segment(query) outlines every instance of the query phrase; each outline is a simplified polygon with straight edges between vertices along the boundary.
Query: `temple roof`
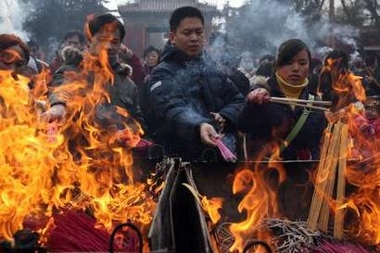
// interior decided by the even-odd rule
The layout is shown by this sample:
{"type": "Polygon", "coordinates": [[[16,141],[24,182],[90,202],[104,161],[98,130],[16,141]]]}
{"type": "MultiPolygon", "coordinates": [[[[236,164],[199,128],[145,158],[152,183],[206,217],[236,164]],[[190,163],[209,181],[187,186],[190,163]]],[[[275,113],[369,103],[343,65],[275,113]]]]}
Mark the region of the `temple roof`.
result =
{"type": "Polygon", "coordinates": [[[196,0],[140,0],[135,3],[131,3],[119,6],[119,12],[122,13],[164,13],[171,12],[177,8],[184,6],[191,6],[195,7],[199,9],[204,13],[209,13],[211,12],[217,15],[218,11],[215,5],[211,5],[202,3],[200,3],[196,0]]]}

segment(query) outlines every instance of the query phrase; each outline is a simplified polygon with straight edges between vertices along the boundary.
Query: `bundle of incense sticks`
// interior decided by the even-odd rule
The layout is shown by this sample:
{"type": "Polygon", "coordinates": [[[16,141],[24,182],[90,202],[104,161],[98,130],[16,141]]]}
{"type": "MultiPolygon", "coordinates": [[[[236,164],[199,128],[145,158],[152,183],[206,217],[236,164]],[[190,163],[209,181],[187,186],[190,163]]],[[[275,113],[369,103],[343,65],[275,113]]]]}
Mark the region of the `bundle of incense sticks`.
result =
{"type": "Polygon", "coordinates": [[[50,122],[47,127],[47,134],[48,142],[56,142],[57,138],[56,136],[58,132],[59,128],[58,123],[57,121],[52,121],[54,122],[50,122]]]}
{"type": "Polygon", "coordinates": [[[322,101],[314,100],[296,99],[288,98],[276,97],[272,97],[268,100],[274,103],[286,104],[294,106],[296,106],[313,109],[326,111],[329,109],[322,106],[328,106],[332,104],[331,101],[322,101]]]}
{"type": "Polygon", "coordinates": [[[238,159],[237,158],[234,153],[230,151],[226,145],[224,144],[220,138],[216,138],[215,141],[220,152],[224,160],[228,162],[234,162],[238,159]]]}
{"type": "Polygon", "coordinates": [[[334,188],[336,191],[336,205],[334,225],[334,237],[339,239],[343,238],[344,215],[345,210],[341,207],[344,201],[346,184],[345,175],[349,142],[348,125],[340,119],[336,122],[330,122],[325,132],[320,161],[318,167],[314,193],[310,208],[308,222],[308,227],[315,232],[317,228],[327,233],[328,229],[330,212],[330,204],[333,199],[334,188]]]}
{"type": "Polygon", "coordinates": [[[146,149],[154,145],[154,143],[145,139],[141,138],[139,142],[137,144],[135,148],[138,149],[146,149]]]}

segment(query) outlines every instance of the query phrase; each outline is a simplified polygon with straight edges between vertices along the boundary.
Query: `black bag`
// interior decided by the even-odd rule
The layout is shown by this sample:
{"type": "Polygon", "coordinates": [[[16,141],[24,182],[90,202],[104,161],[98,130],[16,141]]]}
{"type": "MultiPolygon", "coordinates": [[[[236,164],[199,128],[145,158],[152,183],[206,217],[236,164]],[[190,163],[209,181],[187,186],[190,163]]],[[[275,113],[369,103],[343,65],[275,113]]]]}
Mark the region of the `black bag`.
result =
{"type": "Polygon", "coordinates": [[[201,206],[189,189],[184,186],[184,183],[190,185],[196,192],[197,190],[189,163],[182,163],[181,159],[166,158],[165,164],[166,164],[168,171],[164,188],[159,198],[157,210],[153,219],[148,236],[150,241],[151,252],[203,253],[211,253],[212,251],[209,234],[205,218],[201,206]]]}

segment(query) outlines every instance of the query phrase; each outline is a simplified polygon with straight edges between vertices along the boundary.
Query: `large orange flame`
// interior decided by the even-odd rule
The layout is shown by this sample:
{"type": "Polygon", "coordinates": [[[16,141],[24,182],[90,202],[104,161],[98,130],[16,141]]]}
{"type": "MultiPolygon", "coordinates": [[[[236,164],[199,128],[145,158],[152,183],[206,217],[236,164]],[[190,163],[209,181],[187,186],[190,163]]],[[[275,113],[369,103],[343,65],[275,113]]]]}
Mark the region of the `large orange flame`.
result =
{"type": "Polygon", "coordinates": [[[113,75],[106,63],[106,58],[101,52],[100,57],[86,56],[83,65],[83,71],[72,75],[69,83],[59,87],[54,91],[67,101],[68,111],[66,121],[58,123],[59,129],[53,139],[49,130],[52,124],[41,121],[39,104],[46,102],[46,83],[41,83],[44,78],[36,78],[37,88],[31,92],[28,85],[30,79],[20,76],[16,79],[9,71],[0,71],[0,82],[2,87],[0,91],[1,102],[0,111],[1,116],[0,125],[0,155],[0,163],[2,174],[0,181],[0,239],[12,240],[13,235],[27,223],[29,227],[32,220],[37,220],[33,229],[38,229],[41,234],[45,232],[44,238],[48,237],[47,222],[52,215],[68,208],[91,211],[98,222],[110,230],[119,222],[131,221],[143,228],[150,223],[156,205],[145,191],[145,184],[136,181],[133,165],[132,149],[140,139],[142,130],[138,122],[128,118],[128,112],[119,108],[100,106],[111,100],[106,90],[113,81],[113,75]],[[122,129],[113,126],[115,117],[121,119],[122,129]],[[89,79],[93,82],[90,86],[89,79]]]}
{"type": "MultiPolygon", "coordinates": [[[[264,240],[268,239],[268,234],[260,228],[260,221],[265,218],[270,217],[279,217],[280,213],[278,208],[277,191],[277,185],[285,180],[285,174],[282,165],[276,162],[278,158],[278,147],[273,147],[272,145],[269,149],[273,151],[273,155],[268,163],[258,164],[253,169],[245,168],[238,172],[235,176],[233,183],[233,194],[244,194],[243,198],[239,204],[238,209],[239,213],[246,212],[246,218],[241,222],[231,224],[230,231],[235,239],[234,243],[230,249],[231,252],[242,251],[247,241],[251,239],[258,238],[264,240]],[[270,178],[275,170],[278,175],[277,183],[272,184],[270,178]]],[[[266,153],[263,152],[259,157],[264,160],[266,153]]]]}

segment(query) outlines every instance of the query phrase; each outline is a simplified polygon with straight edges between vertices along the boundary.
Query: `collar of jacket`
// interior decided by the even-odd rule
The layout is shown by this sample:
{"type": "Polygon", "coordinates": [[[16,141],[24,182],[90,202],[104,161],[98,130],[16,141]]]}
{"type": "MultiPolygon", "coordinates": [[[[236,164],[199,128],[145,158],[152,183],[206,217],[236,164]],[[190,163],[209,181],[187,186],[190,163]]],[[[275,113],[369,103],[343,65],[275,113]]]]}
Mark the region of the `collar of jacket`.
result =
{"type": "Polygon", "coordinates": [[[193,62],[198,62],[204,59],[203,54],[203,53],[196,57],[190,57],[184,52],[168,42],[165,46],[164,49],[162,53],[161,62],[168,61],[174,61],[180,64],[185,64],[193,62]]]}
{"type": "MultiPolygon", "coordinates": [[[[271,96],[280,97],[285,97],[285,95],[283,91],[281,89],[278,83],[275,75],[271,75],[273,76],[268,80],[268,84],[270,88],[270,94],[271,96]]],[[[306,99],[308,98],[309,90],[308,86],[306,86],[302,91],[300,97],[302,99],[306,99]]]]}

